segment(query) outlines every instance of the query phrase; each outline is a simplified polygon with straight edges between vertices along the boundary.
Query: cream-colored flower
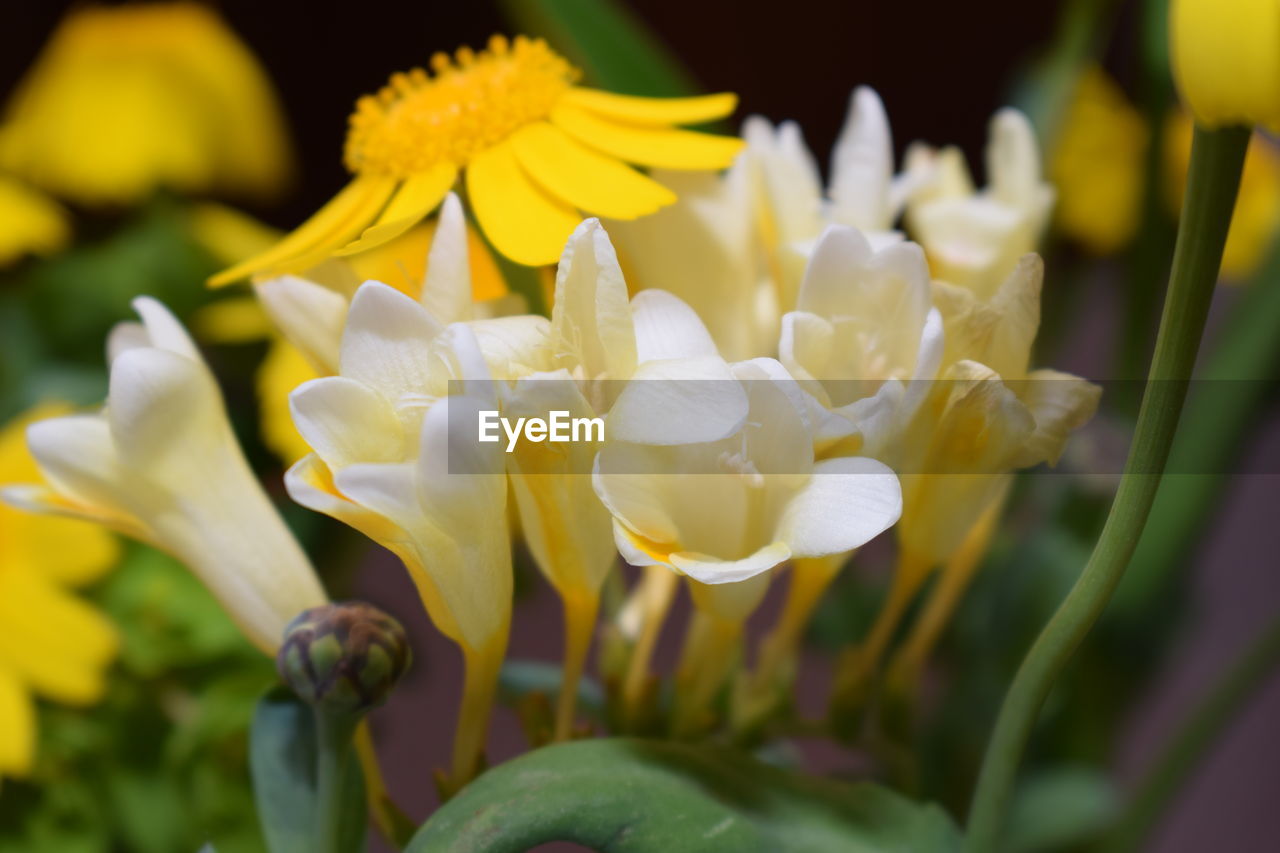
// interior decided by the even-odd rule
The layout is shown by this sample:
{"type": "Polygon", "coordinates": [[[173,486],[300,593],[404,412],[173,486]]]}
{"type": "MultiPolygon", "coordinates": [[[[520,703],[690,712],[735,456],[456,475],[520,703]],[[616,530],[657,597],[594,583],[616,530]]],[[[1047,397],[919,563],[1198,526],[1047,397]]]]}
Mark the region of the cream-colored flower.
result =
{"type": "Polygon", "coordinates": [[[773,353],[780,316],[793,309],[807,259],[824,228],[833,223],[858,227],[877,249],[902,239],[894,225],[920,173],[895,176],[889,124],[879,97],[868,87],[859,87],[852,95],[846,121],[832,154],[832,179],[825,191],[817,166],[798,125],[787,121],[775,127],[762,117],[750,116],[742,126],[746,149],[723,176],[656,172],[653,177],[677,192],[678,202],[640,221],[609,223],[634,286],[668,290],[688,303],[703,317],[722,353],[737,360],[773,353]]]}
{"type": "Polygon", "coordinates": [[[908,232],[924,247],[934,277],[988,295],[1004,280],[1023,255],[1035,249],[1045,229],[1054,201],[1054,189],[1043,180],[1039,150],[1033,127],[1022,113],[1008,107],[997,112],[992,120],[986,154],[988,187],[976,191],[962,155],[955,148],[936,151],[917,144],[908,153],[907,172],[917,174],[918,185],[907,204],[908,232]]]}
{"type": "Polygon", "coordinates": [[[603,448],[596,460],[595,488],[612,515],[616,542],[625,560],[635,565],[663,565],[689,578],[700,616],[690,628],[681,667],[681,692],[676,726],[679,731],[699,728],[706,705],[724,679],[745,619],[763,597],[770,570],[793,558],[838,554],[856,548],[894,524],[902,508],[898,480],[886,465],[860,456],[815,461],[811,402],[781,364],[768,358],[734,364],[734,376],[746,393],[750,410],[739,431],[715,441],[666,446],[616,443],[603,448]]]}
{"type": "Polygon", "coordinates": [[[519,317],[444,326],[414,299],[386,285],[369,281],[357,291],[347,314],[340,350],[338,375],[316,379],[296,389],[291,398],[295,424],[314,452],[295,464],[286,475],[286,484],[295,501],[346,523],[388,548],[404,562],[436,627],[461,646],[466,662],[466,682],[455,747],[452,784],[463,784],[478,770],[485,732],[510,624],[512,583],[506,483],[502,447],[475,442],[479,410],[497,408],[492,377],[514,378],[513,366],[536,359],[545,346],[547,324],[545,318],[519,317]],[[487,355],[482,350],[484,334],[502,345],[487,355]],[[522,343],[533,341],[529,351],[520,351],[522,343]]]}
{"type": "Polygon", "coordinates": [[[182,325],[159,302],[143,297],[133,302],[144,323],[126,323],[116,327],[108,343],[111,362],[108,402],[102,413],[58,417],[28,427],[28,444],[48,484],[5,489],[4,498],[26,509],[93,520],[171,553],[196,573],[255,644],[272,655],[281,641],[285,626],[302,610],[325,603],[325,595],[311,565],[249,468],[235,439],[214,378],[182,325]]]}
{"type": "Polygon", "coordinates": [[[941,312],[946,341],[940,377],[912,425],[900,438],[905,510],[898,530],[901,543],[935,566],[952,554],[989,503],[980,496],[1000,492],[998,478],[1020,468],[1056,463],[1071,432],[1093,417],[1101,388],[1078,377],[1048,369],[1029,370],[1031,352],[1039,324],[1043,263],[1037,255],[1026,255],[989,298],[980,298],[968,289],[935,281],[934,299],[941,312]]]}
{"type": "Polygon", "coordinates": [[[825,405],[860,433],[864,453],[893,462],[894,444],[939,368],[943,350],[942,317],[932,308],[928,266],[919,245],[899,241],[876,251],[862,233],[850,226],[830,226],[813,249],[798,296],[797,310],[784,315],[779,348],[781,363],[825,405]]]}
{"type": "Polygon", "coordinates": [[[597,458],[596,489],[613,516],[616,543],[626,560],[636,565],[663,564],[706,585],[741,582],[770,570],[793,556],[807,557],[838,553],[858,546],[895,523],[900,509],[900,492],[894,473],[880,462],[856,456],[815,461],[812,410],[801,389],[778,362],[766,358],[733,365],[733,374],[746,393],[749,407],[746,419],[736,433],[716,441],[671,445],[617,443],[607,446],[597,458]]]}
{"type": "MultiPolygon", "coordinates": [[[[571,235],[559,263],[549,344],[554,370],[522,377],[501,395],[506,417],[541,416],[558,409],[575,417],[606,417],[605,440],[647,440],[660,443],[721,438],[740,426],[747,402],[694,310],[669,293],[645,290],[630,301],[622,272],[607,233],[596,220],[586,220],[571,235]]],[[[567,653],[557,720],[557,737],[569,735],[578,680],[593,631],[601,585],[616,561],[610,516],[593,491],[589,474],[601,443],[580,442],[557,445],[524,441],[509,456],[508,468],[525,538],[536,563],[561,596],[565,606],[567,653]]]]}

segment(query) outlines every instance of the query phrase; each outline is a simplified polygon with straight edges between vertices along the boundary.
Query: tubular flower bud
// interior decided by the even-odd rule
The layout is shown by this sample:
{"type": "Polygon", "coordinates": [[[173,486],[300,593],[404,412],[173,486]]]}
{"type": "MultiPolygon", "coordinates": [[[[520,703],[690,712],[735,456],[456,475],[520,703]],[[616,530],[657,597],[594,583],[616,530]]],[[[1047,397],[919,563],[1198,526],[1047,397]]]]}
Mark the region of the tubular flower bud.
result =
{"type": "Polygon", "coordinates": [[[384,703],[409,666],[412,658],[406,633],[399,622],[379,609],[363,602],[345,602],[308,609],[292,621],[285,631],[283,643],[277,656],[277,668],[282,678],[299,697],[310,704],[331,711],[362,714],[384,703]]]}
{"type": "Polygon", "coordinates": [[[1170,42],[1172,70],[1181,96],[1199,124],[1210,129],[1232,124],[1265,126],[1273,131],[1280,131],[1280,5],[1273,0],[1174,0],[1170,12],[1170,42]]]}

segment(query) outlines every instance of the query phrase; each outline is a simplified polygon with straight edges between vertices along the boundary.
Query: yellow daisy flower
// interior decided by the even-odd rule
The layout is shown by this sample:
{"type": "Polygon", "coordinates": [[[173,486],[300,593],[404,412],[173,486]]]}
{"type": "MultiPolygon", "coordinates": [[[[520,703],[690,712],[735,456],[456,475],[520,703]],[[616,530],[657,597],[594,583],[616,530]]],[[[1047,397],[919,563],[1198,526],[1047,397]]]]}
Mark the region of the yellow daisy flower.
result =
{"type": "Polygon", "coordinates": [[[355,177],[335,198],[275,247],[211,278],[214,287],[254,274],[300,272],[332,254],[350,255],[376,248],[408,231],[434,209],[462,175],[472,213],[491,244],[509,259],[532,267],[553,263],[584,213],[625,220],[648,214],[676,200],[673,192],[627,164],[693,170],[721,169],[731,163],[742,141],[675,127],[722,118],[736,107],[735,95],[724,93],[690,98],[660,99],[619,95],[577,86],[578,71],[540,40],[494,36],[481,53],[463,47],[452,57],[438,53],[431,61],[431,74],[421,69],[393,75],[388,86],[356,103],[345,147],[345,164],[355,177]]]}
{"type": "Polygon", "coordinates": [[[8,104],[0,134],[0,166],[51,193],[87,205],[133,204],[162,186],[186,193],[223,192],[261,197],[277,193],[290,176],[290,152],[282,112],[268,78],[254,56],[213,10],[196,2],[163,2],[77,7],[65,17],[8,104]]]}
{"type": "MultiPolygon", "coordinates": [[[[71,591],[93,581],[114,565],[119,555],[116,538],[99,527],[78,520],[29,514],[0,503],[0,776],[20,777],[30,772],[36,755],[36,696],[77,707],[98,702],[105,690],[104,672],[116,653],[119,639],[113,626],[96,610],[73,595],[71,591]]],[[[27,424],[65,413],[67,407],[45,404],[0,429],[0,484],[35,481],[40,475],[24,444],[27,424]]]]}
{"type": "Polygon", "coordinates": [[[49,254],[62,248],[68,240],[69,230],[65,211],[51,199],[14,180],[0,176],[0,268],[10,265],[28,254],[49,254]]]}

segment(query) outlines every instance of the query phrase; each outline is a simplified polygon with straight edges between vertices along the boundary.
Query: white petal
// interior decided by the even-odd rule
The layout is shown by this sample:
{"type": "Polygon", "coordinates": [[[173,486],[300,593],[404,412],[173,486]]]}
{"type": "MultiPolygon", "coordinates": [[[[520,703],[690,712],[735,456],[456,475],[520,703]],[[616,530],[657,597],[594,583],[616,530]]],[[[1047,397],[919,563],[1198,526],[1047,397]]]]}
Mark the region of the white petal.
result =
{"type": "Polygon", "coordinates": [[[705,584],[728,584],[742,582],[768,571],[791,558],[792,553],[786,542],[776,541],[741,559],[730,561],[720,560],[712,556],[690,552],[679,552],[671,554],[671,565],[695,580],[705,584]]]}
{"type": "Polygon", "coordinates": [[[298,504],[314,511],[327,515],[348,525],[386,547],[390,547],[408,537],[402,528],[386,517],[339,494],[331,472],[317,454],[311,453],[295,463],[285,474],[284,483],[289,496],[298,504]]]}
{"type": "Polygon", "coordinates": [[[716,346],[704,324],[689,305],[669,292],[650,289],[638,293],[631,302],[637,346],[637,360],[641,363],[654,360],[719,356],[716,346]]]}
{"type": "Polygon", "coordinates": [[[848,457],[822,461],[817,464],[807,485],[790,500],[779,523],[778,538],[787,543],[797,557],[815,557],[844,552],[861,546],[897,522],[902,512],[902,492],[897,476],[884,464],[865,457],[848,457]]]}
{"type": "Polygon", "coordinates": [[[108,335],[106,348],[108,365],[112,364],[119,355],[128,350],[137,348],[153,346],[145,326],[137,322],[127,321],[115,324],[108,335]]]}
{"type": "Polygon", "coordinates": [[[998,111],[990,122],[990,138],[987,148],[987,175],[993,197],[1007,204],[1020,207],[1033,203],[1040,185],[1041,173],[1039,149],[1034,129],[1025,115],[1015,109],[1006,107],[998,111]]]}
{"type": "Polygon", "coordinates": [[[325,377],[304,383],[290,394],[290,408],[297,430],[329,467],[336,469],[359,463],[382,463],[401,461],[405,450],[405,443],[399,420],[390,404],[379,394],[363,384],[344,377],[325,377]]]}
{"type": "Polygon", "coordinates": [[[853,272],[862,268],[871,259],[871,247],[861,232],[854,228],[833,224],[825,230],[815,246],[800,287],[797,306],[801,310],[825,316],[843,313],[853,272]]]}
{"type": "Polygon", "coordinates": [[[366,464],[352,465],[333,474],[334,484],[340,492],[352,501],[390,520],[397,525],[408,529],[416,524],[421,513],[418,502],[414,464],[410,462],[400,463],[366,464]]]}
{"type": "Polygon", "coordinates": [[[317,372],[325,375],[337,373],[339,368],[339,356],[344,325],[347,317],[348,303],[344,296],[319,284],[294,276],[284,276],[255,284],[255,290],[262,305],[272,322],[306,357],[317,372]]]}
{"type": "Polygon", "coordinates": [[[553,356],[550,344],[550,322],[544,317],[533,315],[499,317],[472,321],[467,324],[475,336],[491,376],[496,380],[512,380],[534,373],[552,370],[553,356]]]}
{"type": "Polygon", "coordinates": [[[421,302],[431,316],[443,324],[472,319],[472,293],[466,222],[458,196],[451,192],[446,197],[441,207],[434,236],[428,257],[427,270],[422,291],[421,302]]]}
{"type": "Polygon", "coordinates": [[[606,422],[606,434],[609,440],[662,445],[708,442],[721,439],[737,431],[747,416],[748,408],[747,394],[723,360],[716,358],[698,358],[646,362],[637,368],[634,379],[626,385],[614,403],[606,422]]]}
{"type": "Polygon", "coordinates": [[[838,222],[869,230],[883,230],[891,227],[895,212],[890,205],[890,186],[893,174],[893,150],[889,124],[882,102],[874,90],[864,86],[856,89],[851,97],[847,118],[833,151],[830,195],[834,203],[833,218],[838,222]]]}
{"type": "Polygon", "coordinates": [[[588,219],[578,226],[568,240],[558,266],[552,320],[552,335],[561,367],[580,368],[587,378],[607,377],[625,380],[636,365],[636,342],[627,289],[613,246],[597,219],[588,219]]]}
{"type": "Polygon", "coordinates": [[[123,352],[112,365],[106,415],[123,466],[150,470],[174,465],[173,477],[179,477],[178,471],[200,461],[198,457],[218,452],[230,436],[219,390],[204,363],[165,349],[139,348],[123,352]]]}
{"type": "Polygon", "coordinates": [[[152,345],[189,358],[196,361],[201,361],[198,349],[186,330],[173,314],[161,303],[154,299],[143,296],[133,300],[132,305],[143,321],[152,345]]]}
{"type": "Polygon", "coordinates": [[[341,344],[340,367],[343,375],[361,382],[377,390],[391,401],[405,393],[421,393],[430,385],[430,343],[443,329],[418,302],[389,286],[373,281],[361,285],[352,302],[341,344]]]}
{"type": "Polygon", "coordinates": [[[73,415],[35,422],[26,429],[27,445],[43,476],[59,492],[68,496],[77,503],[96,509],[105,515],[128,516],[127,498],[122,489],[123,474],[106,419],[99,415],[73,415]]]}

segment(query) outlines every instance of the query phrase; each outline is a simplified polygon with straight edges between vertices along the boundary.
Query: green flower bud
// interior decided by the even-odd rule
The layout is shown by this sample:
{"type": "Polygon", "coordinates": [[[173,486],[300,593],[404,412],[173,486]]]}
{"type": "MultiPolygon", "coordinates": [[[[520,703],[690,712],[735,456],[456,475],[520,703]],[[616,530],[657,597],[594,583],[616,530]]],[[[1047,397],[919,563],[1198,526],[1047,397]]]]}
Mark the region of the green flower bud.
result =
{"type": "Polygon", "coordinates": [[[360,602],[348,602],[308,609],[294,619],[286,629],[283,643],[277,655],[277,668],[282,678],[300,698],[312,705],[330,711],[361,714],[383,703],[410,664],[411,655],[405,630],[396,620],[373,606],[360,602]]]}

